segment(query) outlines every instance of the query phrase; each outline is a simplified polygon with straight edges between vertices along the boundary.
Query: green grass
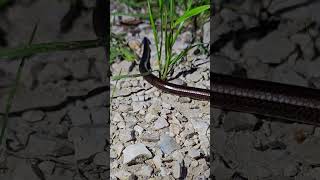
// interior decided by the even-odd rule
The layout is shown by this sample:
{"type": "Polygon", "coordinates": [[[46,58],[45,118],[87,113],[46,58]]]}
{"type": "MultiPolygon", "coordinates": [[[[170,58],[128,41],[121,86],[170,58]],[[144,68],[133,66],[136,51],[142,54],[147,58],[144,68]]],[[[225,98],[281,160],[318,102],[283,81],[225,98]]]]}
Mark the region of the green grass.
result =
{"type": "Polygon", "coordinates": [[[157,52],[157,62],[160,70],[159,77],[164,80],[166,80],[169,74],[169,73],[173,71],[173,67],[182,59],[193,46],[187,48],[178,54],[173,54],[173,47],[178,37],[181,33],[183,28],[186,21],[193,17],[197,16],[202,13],[206,11],[210,8],[210,5],[203,5],[195,7],[193,5],[193,1],[189,0],[185,2],[186,8],[182,15],[179,15],[176,8],[174,0],[158,0],[158,6],[160,13],[160,18],[158,18],[159,24],[157,28],[156,21],[157,20],[154,16],[154,11],[151,5],[151,0],[148,0],[148,9],[150,22],[155,40],[155,44],[157,52]],[[164,55],[162,52],[164,49],[164,55]]]}
{"type": "Polygon", "coordinates": [[[58,42],[42,43],[23,46],[19,47],[11,48],[6,48],[0,49],[0,59],[3,60],[21,58],[27,56],[29,56],[41,53],[46,53],[60,51],[80,50],[82,49],[95,48],[103,45],[100,40],[86,40],[84,41],[80,41],[62,42],[58,42]]]}
{"type": "Polygon", "coordinates": [[[118,57],[127,61],[132,62],[140,58],[138,56],[127,44],[127,40],[123,37],[126,35],[122,34],[117,34],[111,33],[110,50],[110,63],[113,63],[118,57]]]}
{"type": "MultiPolygon", "coordinates": [[[[17,71],[15,80],[14,84],[11,89],[9,93],[8,100],[7,98],[6,105],[4,115],[5,116],[2,116],[1,132],[0,137],[0,146],[2,145],[5,134],[6,129],[9,117],[8,117],[10,110],[12,106],[13,99],[17,90],[21,77],[21,73],[23,69],[27,56],[23,56],[21,60],[17,71]]],[[[35,36],[36,30],[37,32],[37,27],[38,23],[37,22],[33,29],[31,36],[29,40],[28,45],[32,45],[31,44],[35,36]]]]}
{"type": "MultiPolygon", "coordinates": [[[[182,32],[184,27],[190,23],[189,19],[196,17],[200,19],[199,23],[207,21],[210,14],[208,10],[210,7],[210,1],[206,0],[149,0],[145,1],[139,0],[117,0],[118,2],[126,4],[129,8],[136,9],[147,8],[147,14],[141,13],[143,11],[137,11],[134,13],[128,13],[118,12],[112,13],[112,16],[129,16],[139,18],[145,20],[149,20],[151,25],[155,41],[154,43],[156,47],[157,55],[157,61],[159,68],[159,78],[166,80],[169,74],[173,71],[173,67],[181,61],[191,48],[204,44],[191,45],[180,53],[174,54],[172,49],[178,37],[182,32]],[[179,6],[175,6],[175,4],[179,4],[179,6]]],[[[120,35],[111,34],[110,59],[112,64],[116,58],[118,58],[129,61],[135,61],[139,57],[128,47],[124,38],[126,34],[120,35]]],[[[117,79],[122,78],[130,78],[130,75],[123,75],[119,76],[113,76],[117,79]]]]}

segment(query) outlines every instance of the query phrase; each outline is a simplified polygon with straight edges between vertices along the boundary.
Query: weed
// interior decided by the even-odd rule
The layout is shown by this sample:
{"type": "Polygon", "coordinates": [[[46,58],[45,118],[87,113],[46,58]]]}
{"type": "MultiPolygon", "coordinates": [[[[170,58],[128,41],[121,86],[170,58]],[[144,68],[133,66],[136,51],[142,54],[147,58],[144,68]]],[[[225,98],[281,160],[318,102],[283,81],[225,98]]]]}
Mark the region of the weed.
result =
{"type": "Polygon", "coordinates": [[[124,38],[122,34],[117,34],[111,33],[110,50],[110,63],[113,63],[117,57],[120,57],[130,62],[134,61],[138,59],[138,55],[134,52],[130,48],[126,43],[126,39],[124,38]]]}
{"type": "Polygon", "coordinates": [[[154,16],[154,11],[151,7],[151,0],[147,0],[148,6],[149,17],[155,41],[156,48],[157,52],[157,62],[160,70],[159,72],[159,76],[161,79],[166,80],[169,73],[173,70],[173,66],[182,59],[193,46],[187,48],[178,54],[174,54],[172,49],[179,35],[180,35],[186,21],[192,17],[196,16],[204,12],[210,8],[210,4],[193,7],[193,1],[189,0],[178,0],[186,3],[184,13],[180,16],[177,12],[177,8],[175,5],[176,2],[173,0],[158,0],[158,6],[160,13],[159,22],[160,20],[160,34],[158,33],[158,29],[156,26],[156,20],[154,16]],[[161,53],[164,47],[164,55],[161,53]]]}

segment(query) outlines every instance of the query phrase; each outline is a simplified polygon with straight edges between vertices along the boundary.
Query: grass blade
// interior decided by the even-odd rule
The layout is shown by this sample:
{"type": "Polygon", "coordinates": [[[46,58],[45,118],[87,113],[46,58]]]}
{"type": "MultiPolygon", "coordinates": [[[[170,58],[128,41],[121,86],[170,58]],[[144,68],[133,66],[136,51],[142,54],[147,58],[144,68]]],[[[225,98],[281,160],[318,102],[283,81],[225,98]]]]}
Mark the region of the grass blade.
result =
{"type": "Polygon", "coordinates": [[[98,47],[102,45],[100,40],[86,40],[84,41],[63,42],[42,43],[24,46],[15,48],[11,48],[1,49],[0,52],[0,58],[1,60],[17,58],[21,58],[26,56],[30,56],[39,53],[43,53],[59,51],[79,50],[83,49],[94,48],[98,47]]]}
{"type": "Polygon", "coordinates": [[[169,65],[171,66],[175,64],[187,54],[189,50],[190,50],[195,47],[203,44],[204,43],[201,43],[193,45],[189,47],[188,47],[181,52],[177,55],[171,60],[169,65]]]}
{"type": "Polygon", "coordinates": [[[153,71],[142,74],[131,74],[121,75],[121,73],[118,75],[112,77],[112,80],[120,80],[126,78],[133,78],[140,77],[146,75],[152,74],[152,72],[156,72],[158,70],[153,70],[153,71]]]}
{"type": "Polygon", "coordinates": [[[155,24],[152,11],[150,3],[150,0],[146,1],[149,3],[147,3],[148,5],[149,17],[151,24],[151,25],[153,32],[155,40],[156,50],[157,48],[158,62],[159,67],[161,64],[160,60],[161,60],[159,49],[159,45],[158,42],[159,44],[157,29],[155,25],[155,24]]]}
{"type": "Polygon", "coordinates": [[[180,17],[175,21],[174,26],[175,27],[181,23],[182,22],[186,20],[203,12],[209,9],[210,7],[210,5],[202,5],[204,6],[200,6],[187,11],[188,12],[186,12],[180,17]]]}
{"type": "MultiPolygon", "coordinates": [[[[2,124],[0,138],[0,145],[2,145],[5,133],[6,128],[8,121],[8,117],[12,104],[13,99],[15,94],[17,90],[18,85],[21,78],[21,75],[24,64],[27,57],[26,56],[21,59],[17,72],[14,85],[13,86],[6,102],[6,107],[4,116],[2,118],[2,124]]],[[[38,25],[38,23],[35,24],[37,25],[35,25],[28,43],[30,45],[32,42],[34,38],[38,25]]]]}

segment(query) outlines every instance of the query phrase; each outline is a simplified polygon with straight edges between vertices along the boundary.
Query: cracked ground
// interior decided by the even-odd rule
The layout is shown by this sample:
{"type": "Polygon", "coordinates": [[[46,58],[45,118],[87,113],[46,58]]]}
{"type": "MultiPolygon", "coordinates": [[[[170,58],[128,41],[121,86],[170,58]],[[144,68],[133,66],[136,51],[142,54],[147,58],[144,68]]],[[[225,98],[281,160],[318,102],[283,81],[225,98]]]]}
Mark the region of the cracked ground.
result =
{"type": "MultiPolygon", "coordinates": [[[[218,73],[230,74],[240,77],[258,79],[315,88],[319,88],[319,65],[320,59],[319,55],[320,41],[319,33],[320,21],[320,16],[318,12],[320,5],[319,1],[309,0],[293,1],[271,0],[255,1],[248,0],[231,2],[218,1],[216,8],[216,13],[213,17],[212,34],[213,38],[211,52],[213,53],[211,71],[218,73]]],[[[320,178],[319,160],[317,152],[319,148],[319,128],[315,126],[282,121],[277,119],[259,117],[244,113],[227,112],[212,108],[212,119],[211,150],[212,160],[211,171],[214,179],[219,180],[223,179],[264,180],[284,179],[289,180],[315,180],[320,178]]]]}
{"type": "MultiPolygon", "coordinates": [[[[0,171],[0,179],[6,180],[13,179],[18,180],[27,179],[40,180],[67,179],[109,179],[109,173],[107,164],[109,156],[107,145],[108,133],[107,122],[109,115],[107,104],[108,85],[106,86],[106,66],[103,48],[96,48],[77,51],[46,53],[33,56],[27,60],[23,69],[21,82],[18,87],[9,116],[6,139],[1,151],[0,171]]],[[[58,41],[74,41],[95,39],[92,26],[92,7],[94,7],[94,1],[84,1],[80,9],[81,13],[73,21],[73,26],[60,25],[61,20],[69,11],[70,4],[66,1],[17,1],[0,13],[0,26],[5,35],[1,37],[2,47],[15,47],[26,43],[36,22],[39,22],[35,37],[34,43],[38,43],[58,41]]],[[[13,83],[20,60],[0,60],[0,111],[4,112],[6,99],[13,83]]]]}

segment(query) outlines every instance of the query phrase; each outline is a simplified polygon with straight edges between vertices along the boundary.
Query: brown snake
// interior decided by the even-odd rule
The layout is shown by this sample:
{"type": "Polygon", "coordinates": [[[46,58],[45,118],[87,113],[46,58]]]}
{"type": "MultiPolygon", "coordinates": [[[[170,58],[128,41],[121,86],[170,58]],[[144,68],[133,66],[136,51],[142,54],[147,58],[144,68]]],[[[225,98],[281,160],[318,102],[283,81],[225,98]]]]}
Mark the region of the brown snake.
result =
{"type": "Polygon", "coordinates": [[[146,81],[165,92],[182,96],[186,96],[195,99],[209,101],[211,100],[211,107],[222,109],[249,113],[287,120],[297,122],[315,125],[320,125],[320,90],[298,86],[284,84],[260,80],[238,78],[222,74],[210,73],[211,81],[211,85],[210,90],[173,84],[162,80],[150,73],[152,71],[150,65],[150,53],[151,51],[149,46],[150,42],[147,38],[143,39],[144,50],[139,67],[140,72],[146,81]]]}

